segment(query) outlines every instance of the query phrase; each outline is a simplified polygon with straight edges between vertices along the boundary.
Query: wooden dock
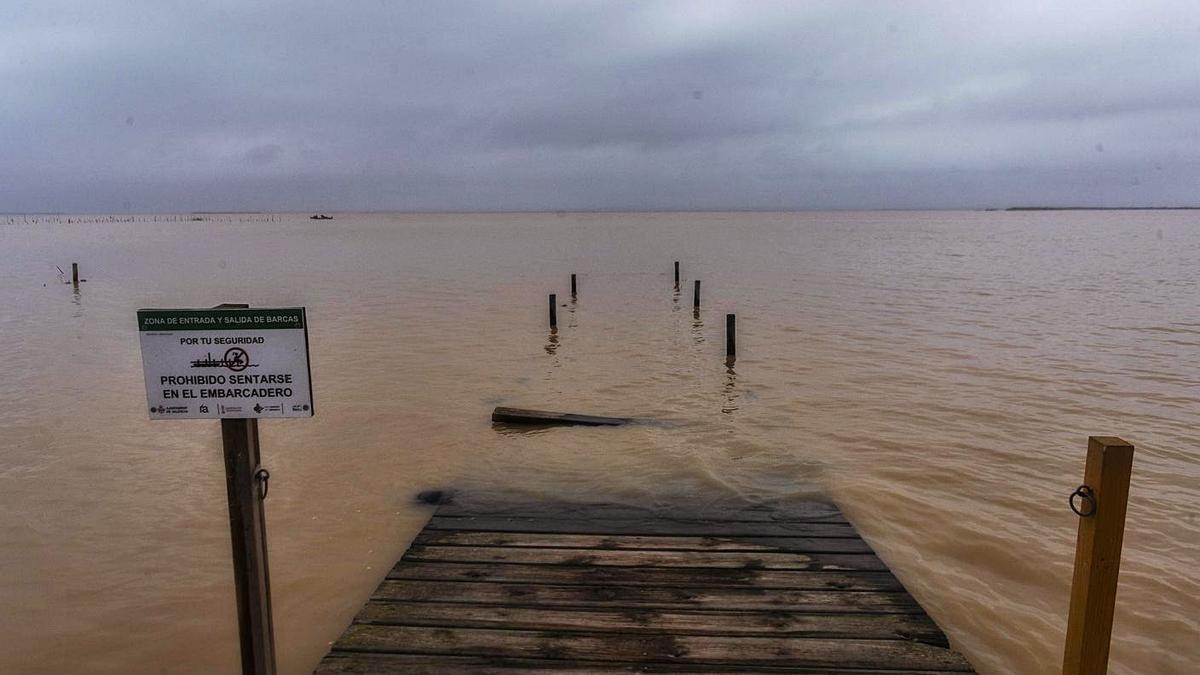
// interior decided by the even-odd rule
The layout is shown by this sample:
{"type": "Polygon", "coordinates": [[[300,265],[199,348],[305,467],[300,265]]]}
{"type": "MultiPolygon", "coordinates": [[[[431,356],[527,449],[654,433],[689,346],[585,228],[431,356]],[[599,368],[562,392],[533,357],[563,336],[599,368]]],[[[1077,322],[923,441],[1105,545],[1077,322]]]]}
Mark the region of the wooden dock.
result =
{"type": "Polygon", "coordinates": [[[812,502],[775,510],[755,506],[717,513],[664,511],[613,505],[533,504],[475,508],[443,503],[316,670],[322,675],[353,673],[509,673],[542,669],[575,672],[835,672],[870,673],[974,671],[964,657],[949,649],[945,636],[834,505],[812,502]]]}

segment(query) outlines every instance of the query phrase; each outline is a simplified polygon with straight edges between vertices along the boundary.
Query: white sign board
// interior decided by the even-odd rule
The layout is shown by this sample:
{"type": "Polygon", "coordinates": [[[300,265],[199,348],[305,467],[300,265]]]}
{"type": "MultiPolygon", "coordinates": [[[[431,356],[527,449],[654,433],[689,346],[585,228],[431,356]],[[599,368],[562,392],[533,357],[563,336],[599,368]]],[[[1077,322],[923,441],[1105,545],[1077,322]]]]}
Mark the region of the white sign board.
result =
{"type": "Polygon", "coordinates": [[[307,343],[307,324],[304,308],[216,308],[212,309],[142,309],[137,314],[150,419],[309,417],[314,415],[307,343]]]}

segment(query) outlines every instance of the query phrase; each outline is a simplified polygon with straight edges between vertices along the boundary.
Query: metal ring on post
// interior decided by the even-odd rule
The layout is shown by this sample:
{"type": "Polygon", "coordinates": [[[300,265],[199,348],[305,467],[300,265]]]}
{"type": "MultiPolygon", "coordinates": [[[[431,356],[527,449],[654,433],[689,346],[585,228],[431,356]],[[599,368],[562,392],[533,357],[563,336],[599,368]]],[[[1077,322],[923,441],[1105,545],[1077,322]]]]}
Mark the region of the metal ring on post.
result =
{"type": "Polygon", "coordinates": [[[1092,489],[1086,485],[1080,485],[1069,497],[1068,502],[1071,509],[1076,515],[1086,518],[1095,514],[1097,506],[1096,498],[1092,489]],[[1076,497],[1080,497],[1082,501],[1081,506],[1086,507],[1084,510],[1076,506],[1076,497]]]}
{"type": "Polygon", "coordinates": [[[270,474],[268,470],[260,467],[254,474],[254,479],[259,488],[259,497],[260,501],[265,500],[269,490],[269,484],[270,474]]]}

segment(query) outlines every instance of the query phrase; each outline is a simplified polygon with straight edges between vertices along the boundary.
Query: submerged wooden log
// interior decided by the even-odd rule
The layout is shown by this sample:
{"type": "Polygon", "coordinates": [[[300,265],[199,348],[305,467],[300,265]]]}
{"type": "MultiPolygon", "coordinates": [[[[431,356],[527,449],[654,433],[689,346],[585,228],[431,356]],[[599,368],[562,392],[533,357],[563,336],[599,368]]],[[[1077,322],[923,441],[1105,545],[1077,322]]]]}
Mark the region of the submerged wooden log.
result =
{"type": "Polygon", "coordinates": [[[496,407],[492,414],[492,421],[510,424],[574,425],[597,426],[617,426],[629,423],[633,420],[629,418],[607,417],[569,413],[502,407],[496,407]]]}

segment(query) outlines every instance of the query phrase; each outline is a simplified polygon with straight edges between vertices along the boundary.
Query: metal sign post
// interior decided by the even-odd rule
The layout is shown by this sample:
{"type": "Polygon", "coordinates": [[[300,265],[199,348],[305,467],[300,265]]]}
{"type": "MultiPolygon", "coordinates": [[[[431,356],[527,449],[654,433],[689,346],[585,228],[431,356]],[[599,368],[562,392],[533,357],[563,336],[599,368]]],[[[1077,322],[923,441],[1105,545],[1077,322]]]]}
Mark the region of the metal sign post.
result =
{"type": "Polygon", "coordinates": [[[258,417],[310,417],[313,413],[308,354],[306,313],[303,308],[251,309],[245,304],[224,304],[211,309],[162,309],[137,311],[148,400],[151,419],[221,419],[221,423],[242,667],[244,675],[275,675],[276,667],[264,503],[269,487],[269,473],[261,465],[258,429],[258,417]]]}

